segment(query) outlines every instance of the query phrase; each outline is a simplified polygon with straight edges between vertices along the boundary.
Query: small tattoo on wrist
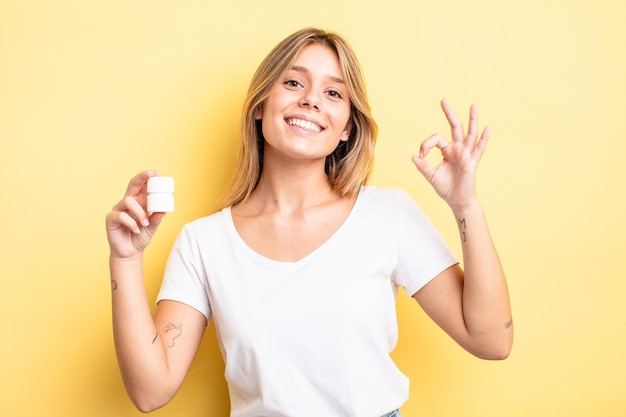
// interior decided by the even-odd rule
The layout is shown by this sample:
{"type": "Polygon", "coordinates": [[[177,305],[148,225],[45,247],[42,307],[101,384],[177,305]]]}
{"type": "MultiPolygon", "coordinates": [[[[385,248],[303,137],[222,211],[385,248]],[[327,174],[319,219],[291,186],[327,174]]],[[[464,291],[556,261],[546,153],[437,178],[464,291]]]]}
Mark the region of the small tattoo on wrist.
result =
{"type": "Polygon", "coordinates": [[[152,341],[152,344],[154,344],[158,337],[158,332],[157,332],[154,337],[152,341]]]}
{"type": "Polygon", "coordinates": [[[509,329],[513,325],[513,321],[512,319],[510,320],[504,324],[505,328],[505,329],[509,329]]]}
{"type": "Polygon", "coordinates": [[[462,242],[466,242],[467,239],[465,230],[467,229],[466,219],[464,218],[460,219],[458,219],[459,225],[459,227],[461,231],[461,236],[462,242]]]}

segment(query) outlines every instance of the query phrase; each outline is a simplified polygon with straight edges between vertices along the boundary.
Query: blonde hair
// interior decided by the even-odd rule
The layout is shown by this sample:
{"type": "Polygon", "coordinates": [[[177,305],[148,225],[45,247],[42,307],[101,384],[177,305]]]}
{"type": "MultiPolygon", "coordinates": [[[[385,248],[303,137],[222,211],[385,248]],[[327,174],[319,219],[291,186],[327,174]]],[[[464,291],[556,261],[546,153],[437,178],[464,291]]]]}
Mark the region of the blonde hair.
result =
{"type": "Polygon", "coordinates": [[[260,107],[279,78],[290,69],[301,51],[310,44],[316,42],[329,47],[336,52],[349,94],[351,105],[351,131],[347,141],[341,141],[337,147],[326,159],[325,169],[331,188],[343,196],[354,194],[365,184],[373,166],[374,148],[378,128],[372,116],[367,97],[364,79],[360,65],[350,45],[338,34],[314,28],[306,28],[287,37],[276,46],[261,63],[251,81],[242,111],[240,131],[241,141],[236,169],[232,178],[218,206],[218,210],[245,201],[256,187],[260,178],[263,166],[263,152],[264,140],[261,128],[261,121],[255,119],[255,111],[260,107]]]}

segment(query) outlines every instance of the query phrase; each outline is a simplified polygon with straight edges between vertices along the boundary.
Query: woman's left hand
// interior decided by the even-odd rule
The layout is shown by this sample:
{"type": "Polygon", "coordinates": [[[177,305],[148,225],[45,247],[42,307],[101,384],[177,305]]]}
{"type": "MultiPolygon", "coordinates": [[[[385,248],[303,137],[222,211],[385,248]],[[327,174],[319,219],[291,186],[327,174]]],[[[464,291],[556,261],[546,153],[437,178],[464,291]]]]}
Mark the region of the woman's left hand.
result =
{"type": "Polygon", "coordinates": [[[450,142],[439,134],[434,134],[422,142],[419,155],[414,155],[412,159],[417,168],[431,184],[440,197],[444,199],[453,210],[465,208],[470,206],[477,202],[476,193],[476,169],[485,149],[490,132],[490,128],[486,127],[478,138],[478,114],[476,105],[472,105],[470,109],[469,126],[466,134],[461,122],[445,99],[440,103],[451,128],[452,141],[450,142]],[[434,147],[440,149],[443,160],[436,167],[429,164],[425,158],[434,147]]]}

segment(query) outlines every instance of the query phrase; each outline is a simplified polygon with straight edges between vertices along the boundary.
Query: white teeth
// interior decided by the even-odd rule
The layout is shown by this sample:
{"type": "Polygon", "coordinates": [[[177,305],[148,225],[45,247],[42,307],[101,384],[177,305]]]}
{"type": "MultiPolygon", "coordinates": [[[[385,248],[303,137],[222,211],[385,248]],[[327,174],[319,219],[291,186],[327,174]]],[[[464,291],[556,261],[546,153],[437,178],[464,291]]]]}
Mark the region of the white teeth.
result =
{"type": "Polygon", "coordinates": [[[316,132],[316,133],[321,131],[321,127],[318,125],[312,122],[304,120],[298,119],[290,119],[287,121],[289,125],[298,127],[312,132],[316,132]]]}

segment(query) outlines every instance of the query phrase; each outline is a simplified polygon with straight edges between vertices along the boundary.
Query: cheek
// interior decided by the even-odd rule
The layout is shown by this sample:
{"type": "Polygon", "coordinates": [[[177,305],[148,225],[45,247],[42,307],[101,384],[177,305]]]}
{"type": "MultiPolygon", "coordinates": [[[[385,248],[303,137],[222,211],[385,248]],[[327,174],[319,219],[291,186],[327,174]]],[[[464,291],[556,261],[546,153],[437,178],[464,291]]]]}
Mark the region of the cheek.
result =
{"type": "Polygon", "coordinates": [[[345,130],[349,131],[352,124],[352,118],[351,109],[349,108],[347,109],[342,109],[341,113],[337,116],[338,123],[344,131],[345,130]]]}

